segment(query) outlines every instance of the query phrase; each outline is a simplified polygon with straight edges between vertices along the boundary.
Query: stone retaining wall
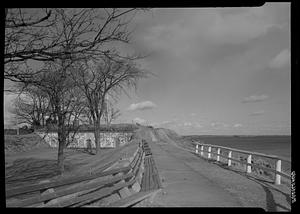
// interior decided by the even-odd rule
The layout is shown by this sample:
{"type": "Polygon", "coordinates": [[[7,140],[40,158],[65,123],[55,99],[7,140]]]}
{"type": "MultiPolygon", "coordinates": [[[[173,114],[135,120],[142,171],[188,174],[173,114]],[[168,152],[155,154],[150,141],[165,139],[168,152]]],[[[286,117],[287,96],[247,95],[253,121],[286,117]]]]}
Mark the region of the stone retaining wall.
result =
{"type": "MultiPolygon", "coordinates": [[[[130,141],[131,137],[132,137],[132,133],[126,132],[104,132],[100,133],[100,147],[105,148],[113,148],[119,145],[122,145],[130,141]]],[[[94,148],[96,147],[95,142],[94,133],[92,132],[86,132],[84,133],[76,133],[73,140],[68,146],[68,148],[86,148],[87,146],[86,144],[88,139],[90,139],[92,144],[93,149],[94,148]]],[[[40,137],[44,138],[45,141],[52,147],[58,147],[58,140],[57,133],[36,132],[40,137]]],[[[70,134],[70,139],[72,138],[73,134],[70,134]]]]}

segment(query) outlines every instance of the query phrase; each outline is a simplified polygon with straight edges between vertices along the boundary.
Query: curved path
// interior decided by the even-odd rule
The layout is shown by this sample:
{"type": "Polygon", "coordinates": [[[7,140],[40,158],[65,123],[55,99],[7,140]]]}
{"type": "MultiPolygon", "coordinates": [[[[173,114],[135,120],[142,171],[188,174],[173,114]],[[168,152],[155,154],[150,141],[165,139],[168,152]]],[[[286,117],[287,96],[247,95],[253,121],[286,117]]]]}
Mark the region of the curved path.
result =
{"type": "Polygon", "coordinates": [[[185,206],[214,207],[240,207],[243,205],[228,192],[211,181],[201,173],[201,170],[195,170],[190,164],[197,164],[201,169],[201,160],[190,153],[174,146],[174,145],[168,143],[164,143],[157,138],[157,134],[153,136],[153,133],[149,133],[152,139],[148,139],[149,147],[151,148],[154,160],[162,182],[163,188],[152,200],[152,203],[157,205],[170,207],[171,206],[185,206]]]}

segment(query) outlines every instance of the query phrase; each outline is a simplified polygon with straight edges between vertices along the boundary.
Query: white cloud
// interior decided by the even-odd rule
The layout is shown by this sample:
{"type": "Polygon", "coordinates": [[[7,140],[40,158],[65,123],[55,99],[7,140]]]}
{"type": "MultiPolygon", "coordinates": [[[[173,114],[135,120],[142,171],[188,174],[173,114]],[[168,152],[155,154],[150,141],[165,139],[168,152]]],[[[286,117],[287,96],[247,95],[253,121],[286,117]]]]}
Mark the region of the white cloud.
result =
{"type": "Polygon", "coordinates": [[[259,116],[264,114],[266,112],[264,110],[260,110],[260,111],[253,112],[249,115],[252,116],[259,116]]]}
{"type": "Polygon", "coordinates": [[[174,126],[175,125],[175,121],[173,120],[171,121],[164,121],[160,123],[159,124],[159,125],[164,126],[174,126]]]}
{"type": "Polygon", "coordinates": [[[247,41],[258,37],[266,34],[267,31],[272,27],[280,27],[274,20],[271,15],[266,12],[264,7],[250,8],[239,13],[227,14],[228,15],[216,13],[210,28],[206,32],[208,38],[216,42],[223,43],[228,43],[235,44],[247,42],[247,41]]]}
{"type": "Polygon", "coordinates": [[[242,127],[244,125],[237,123],[239,124],[234,124],[233,127],[236,128],[242,127]]]}
{"type": "Polygon", "coordinates": [[[260,102],[265,100],[269,98],[268,95],[263,94],[261,95],[252,95],[244,98],[242,102],[244,103],[255,102],[260,102]]]}
{"type": "Polygon", "coordinates": [[[138,110],[145,110],[152,109],[156,107],[156,104],[152,103],[154,102],[148,101],[143,101],[145,102],[135,103],[131,104],[127,110],[131,111],[138,110]]]}
{"type": "Polygon", "coordinates": [[[147,122],[147,121],[143,119],[136,117],[138,118],[134,118],[133,121],[136,123],[143,124],[147,122]]]}
{"type": "Polygon", "coordinates": [[[288,49],[284,49],[286,50],[283,50],[270,61],[269,66],[271,68],[278,69],[290,64],[291,53],[290,52],[288,49]]]}
{"type": "Polygon", "coordinates": [[[221,122],[212,122],[210,125],[215,128],[223,128],[221,127],[225,128],[229,126],[228,124],[221,122]]]}
{"type": "MultiPolygon", "coordinates": [[[[282,26],[275,22],[272,14],[266,12],[263,7],[256,7],[258,8],[236,9],[239,13],[224,14],[222,9],[212,9],[199,12],[196,10],[189,10],[189,12],[176,14],[176,19],[160,23],[151,27],[147,30],[147,34],[143,38],[147,45],[153,49],[161,51],[164,50],[168,50],[176,55],[178,54],[181,56],[192,50],[199,41],[206,42],[210,42],[214,44],[240,44],[265,34],[272,27],[278,27],[282,26]]],[[[167,9],[159,10],[162,14],[167,9]]]]}
{"type": "Polygon", "coordinates": [[[198,123],[196,123],[195,126],[197,128],[202,128],[204,126],[198,123]]]}
{"type": "Polygon", "coordinates": [[[190,122],[184,122],[183,125],[186,126],[192,126],[192,123],[190,122]]]}
{"type": "Polygon", "coordinates": [[[160,122],[156,122],[150,123],[154,126],[158,126],[169,127],[174,127],[178,126],[177,122],[175,122],[179,120],[175,118],[176,119],[171,120],[167,120],[160,122]]]}

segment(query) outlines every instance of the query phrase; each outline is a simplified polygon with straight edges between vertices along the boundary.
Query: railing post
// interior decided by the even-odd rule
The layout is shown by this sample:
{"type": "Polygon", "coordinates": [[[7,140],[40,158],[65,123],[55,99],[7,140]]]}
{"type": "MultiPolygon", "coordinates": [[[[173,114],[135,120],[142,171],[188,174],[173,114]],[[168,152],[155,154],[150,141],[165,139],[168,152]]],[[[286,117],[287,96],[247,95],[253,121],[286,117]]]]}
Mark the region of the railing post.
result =
{"type": "Polygon", "coordinates": [[[251,164],[252,156],[250,153],[247,158],[247,163],[246,167],[247,171],[246,169],[247,173],[251,173],[251,165],[247,165],[250,164],[251,164]]]}
{"type": "Polygon", "coordinates": [[[209,145],[208,150],[208,159],[212,158],[211,157],[211,147],[209,145]]]}
{"type": "Polygon", "coordinates": [[[204,147],[205,146],[201,145],[200,150],[201,150],[200,155],[203,156],[203,153],[204,147]]]}
{"type": "MultiPolygon", "coordinates": [[[[280,185],[281,183],[281,175],[280,175],[276,173],[275,174],[275,185],[280,185]]],[[[277,172],[281,172],[281,160],[278,159],[276,162],[276,170],[277,172]]]]}
{"type": "Polygon", "coordinates": [[[231,159],[230,159],[232,156],[232,151],[229,151],[228,156],[228,166],[231,166],[231,159]]]}
{"type": "Polygon", "coordinates": [[[219,157],[220,153],[220,148],[217,148],[217,160],[219,163],[220,159],[220,155],[219,157]]]}
{"type": "Polygon", "coordinates": [[[196,144],[196,154],[198,154],[198,144],[196,144]]]}

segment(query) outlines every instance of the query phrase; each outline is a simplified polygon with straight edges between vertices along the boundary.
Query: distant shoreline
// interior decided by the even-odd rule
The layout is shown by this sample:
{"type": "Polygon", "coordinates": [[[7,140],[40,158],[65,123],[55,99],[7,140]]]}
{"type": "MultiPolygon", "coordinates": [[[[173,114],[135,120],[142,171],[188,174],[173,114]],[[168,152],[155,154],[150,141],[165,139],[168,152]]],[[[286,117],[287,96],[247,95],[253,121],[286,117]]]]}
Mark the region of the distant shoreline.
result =
{"type": "Polygon", "coordinates": [[[292,159],[291,158],[291,135],[185,135],[180,137],[190,143],[197,142],[202,142],[208,144],[223,146],[233,148],[249,151],[257,152],[267,154],[280,156],[292,159]]]}

